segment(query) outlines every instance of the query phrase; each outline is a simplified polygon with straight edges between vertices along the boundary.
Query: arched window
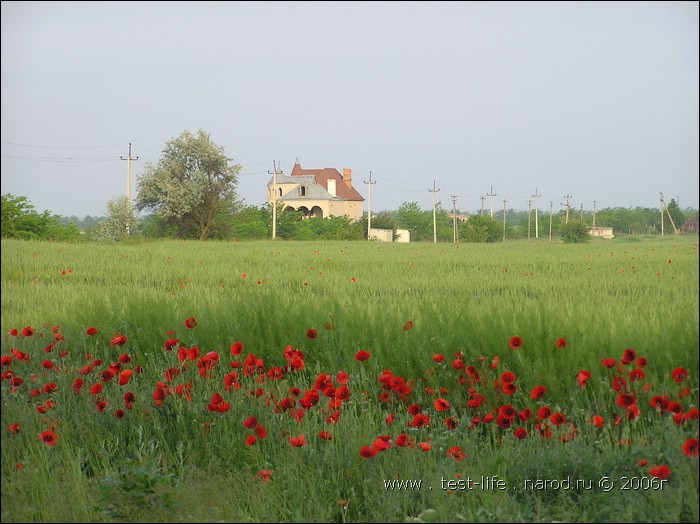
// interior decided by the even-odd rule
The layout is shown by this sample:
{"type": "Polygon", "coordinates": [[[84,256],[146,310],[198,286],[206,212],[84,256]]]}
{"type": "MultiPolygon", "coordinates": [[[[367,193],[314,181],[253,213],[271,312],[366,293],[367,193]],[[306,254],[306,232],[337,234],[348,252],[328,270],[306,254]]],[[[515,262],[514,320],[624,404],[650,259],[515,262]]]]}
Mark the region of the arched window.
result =
{"type": "Polygon", "coordinates": [[[306,196],[306,186],[300,186],[300,195],[302,196],[306,196]]]}
{"type": "Polygon", "coordinates": [[[279,188],[278,191],[278,196],[281,197],[282,197],[282,188],[279,188]]]}

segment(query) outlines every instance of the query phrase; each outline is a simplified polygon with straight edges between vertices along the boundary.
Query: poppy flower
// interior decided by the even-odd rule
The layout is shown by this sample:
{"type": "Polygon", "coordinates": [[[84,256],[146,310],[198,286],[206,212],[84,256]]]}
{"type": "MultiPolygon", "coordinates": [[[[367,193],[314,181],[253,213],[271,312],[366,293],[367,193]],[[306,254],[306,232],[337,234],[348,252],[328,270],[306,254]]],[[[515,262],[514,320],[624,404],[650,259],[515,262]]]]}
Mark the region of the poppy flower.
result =
{"type": "Polygon", "coordinates": [[[632,362],[636,359],[636,351],[633,349],[629,348],[624,350],[623,357],[621,361],[622,364],[628,364],[632,362]]]}
{"type": "Polygon", "coordinates": [[[683,452],[689,457],[698,457],[699,453],[699,448],[700,446],[698,438],[689,438],[682,446],[683,452]]]}
{"type": "Polygon", "coordinates": [[[35,332],[33,328],[30,326],[26,326],[26,327],[22,329],[22,336],[27,337],[31,337],[34,333],[35,332]]]}
{"type": "Polygon", "coordinates": [[[97,329],[93,327],[89,327],[88,329],[87,327],[86,334],[89,336],[93,336],[97,334],[97,329]]]}
{"type": "Polygon", "coordinates": [[[412,321],[408,321],[404,324],[403,329],[405,331],[412,329],[414,327],[414,323],[412,321]]]}
{"type": "Polygon", "coordinates": [[[257,443],[257,439],[255,435],[254,435],[251,434],[246,437],[245,442],[246,446],[252,446],[256,444],[257,443]]]}
{"type": "Polygon", "coordinates": [[[578,373],[577,377],[577,381],[582,389],[583,388],[584,388],[591,375],[590,371],[586,370],[583,370],[578,373]]]}
{"type": "Polygon", "coordinates": [[[532,411],[530,408],[526,408],[519,412],[518,413],[518,417],[521,422],[527,422],[532,416],[532,411]]]}
{"type": "Polygon", "coordinates": [[[433,361],[437,363],[440,363],[444,361],[445,360],[445,356],[441,354],[436,354],[434,355],[433,356],[433,361]]]}
{"type": "Polygon", "coordinates": [[[597,428],[598,428],[602,427],[604,423],[604,419],[603,417],[598,415],[594,415],[591,420],[591,424],[592,424],[597,428]]]}
{"type": "Polygon", "coordinates": [[[515,374],[509,371],[505,371],[501,376],[501,381],[504,383],[515,382],[516,378],[515,374]]]}
{"type": "Polygon", "coordinates": [[[420,442],[418,445],[418,446],[422,451],[426,452],[432,450],[432,445],[427,442],[420,442]]]}
{"type": "Polygon", "coordinates": [[[133,370],[129,369],[125,369],[120,372],[119,377],[119,385],[122,386],[126,385],[130,380],[133,374],[133,370]]]}
{"type": "Polygon", "coordinates": [[[525,439],[526,438],[528,434],[526,429],[521,427],[522,428],[517,428],[513,433],[515,437],[521,440],[525,439]]]}
{"type": "Polygon", "coordinates": [[[445,411],[450,409],[450,404],[448,400],[441,398],[439,398],[434,401],[434,406],[437,411],[445,411]]]}
{"type": "Polygon", "coordinates": [[[538,414],[538,418],[539,418],[543,420],[549,418],[551,414],[551,410],[548,406],[544,406],[539,409],[538,414]]]}
{"type": "Polygon", "coordinates": [[[300,435],[296,437],[291,437],[289,438],[289,442],[292,446],[297,447],[302,447],[306,445],[306,443],[304,435],[300,435]]]}
{"type": "Polygon", "coordinates": [[[555,413],[551,415],[549,420],[551,421],[553,425],[558,426],[563,425],[566,421],[566,417],[561,413],[555,413]]]}
{"type": "Polygon", "coordinates": [[[514,382],[505,382],[502,387],[503,392],[507,395],[511,396],[512,395],[516,392],[518,388],[514,382]]]}
{"type": "Polygon", "coordinates": [[[314,339],[317,338],[318,334],[317,330],[312,328],[309,328],[306,333],[306,337],[310,339],[314,339]]]}
{"type": "Polygon", "coordinates": [[[121,409],[117,409],[114,414],[115,418],[120,419],[124,418],[125,414],[125,412],[121,409]]]}
{"type": "Polygon", "coordinates": [[[43,441],[45,443],[49,446],[54,446],[57,442],[57,436],[54,432],[50,430],[46,430],[39,435],[39,440],[43,441]]]}
{"type": "Polygon", "coordinates": [[[686,380],[688,376],[688,372],[685,368],[679,367],[672,371],[672,377],[675,382],[680,384],[686,380]]]}
{"type": "Polygon", "coordinates": [[[321,439],[330,441],[333,440],[333,437],[331,433],[327,431],[322,431],[318,434],[321,439]]]}
{"type": "Polygon", "coordinates": [[[267,431],[264,426],[260,425],[258,425],[254,428],[255,433],[258,437],[263,439],[267,437],[267,431]]]}
{"type": "Polygon", "coordinates": [[[243,426],[249,429],[253,429],[254,428],[258,425],[258,421],[256,417],[249,417],[244,421],[243,426]]]}
{"type": "Polygon", "coordinates": [[[539,400],[543,398],[546,392],[546,387],[541,385],[534,388],[533,388],[530,395],[533,400],[539,400]]]}
{"type": "Polygon", "coordinates": [[[564,349],[567,347],[567,343],[566,339],[562,338],[558,338],[560,339],[557,339],[555,344],[558,349],[564,349]]]}
{"type": "Polygon", "coordinates": [[[601,364],[605,367],[609,369],[611,369],[615,367],[617,363],[615,359],[611,358],[606,358],[601,360],[601,364]]]}
{"type": "Polygon", "coordinates": [[[665,465],[657,465],[649,469],[649,474],[656,478],[662,479],[666,479],[671,475],[671,471],[669,467],[665,465]]]}
{"type": "Polygon", "coordinates": [[[262,480],[267,482],[272,480],[271,476],[273,472],[272,470],[259,470],[257,473],[258,478],[262,480]]]}
{"type": "Polygon", "coordinates": [[[460,462],[466,458],[466,453],[458,446],[453,446],[447,450],[446,455],[451,458],[455,459],[456,462],[460,462]]]}
{"type": "Polygon", "coordinates": [[[360,362],[368,360],[371,356],[369,352],[364,350],[358,351],[354,358],[360,362]]]}
{"type": "Polygon", "coordinates": [[[15,423],[13,424],[12,424],[8,427],[8,431],[11,433],[16,434],[20,433],[21,427],[19,424],[15,423]]]}
{"type": "Polygon", "coordinates": [[[195,318],[194,317],[190,317],[185,320],[185,324],[188,329],[192,329],[197,326],[197,322],[195,318]]]}
{"type": "Polygon", "coordinates": [[[122,346],[126,343],[127,339],[127,337],[122,335],[116,335],[110,342],[111,347],[112,346],[116,346],[114,345],[122,346]]]}
{"type": "Polygon", "coordinates": [[[521,347],[523,342],[521,338],[518,336],[512,336],[509,342],[509,345],[512,350],[516,350],[520,347],[521,347]]]}
{"type": "Polygon", "coordinates": [[[377,452],[376,450],[375,450],[371,447],[365,445],[361,448],[360,452],[360,456],[363,458],[367,459],[376,456],[377,452]]]}

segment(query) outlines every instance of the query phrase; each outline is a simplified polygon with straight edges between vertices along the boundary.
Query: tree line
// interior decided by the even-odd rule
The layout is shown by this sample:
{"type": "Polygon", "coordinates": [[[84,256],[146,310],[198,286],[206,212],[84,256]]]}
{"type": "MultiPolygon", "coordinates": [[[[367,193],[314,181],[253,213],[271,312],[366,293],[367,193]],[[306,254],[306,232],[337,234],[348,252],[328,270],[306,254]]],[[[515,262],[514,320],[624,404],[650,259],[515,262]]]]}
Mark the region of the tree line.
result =
{"type": "MultiPolygon", "coordinates": [[[[124,196],[107,201],[104,217],[61,217],[46,211],[39,213],[25,196],[2,195],[2,237],[27,239],[120,241],[130,239],[154,239],[163,238],[211,240],[258,240],[272,238],[272,207],[267,203],[259,207],[245,204],[238,199],[236,188],[241,167],[226,156],[223,148],[213,143],[209,135],[200,129],[196,134],[185,132],[168,142],[157,164],[147,163],[138,182],[137,198],[133,204],[124,196]]],[[[593,218],[592,212],[572,212],[568,221],[563,213],[540,212],[538,218],[539,232],[535,231],[534,211],[507,210],[493,217],[478,211],[470,214],[468,220],[458,220],[455,229],[452,213],[436,204],[434,230],[433,209],[423,210],[417,202],[405,202],[397,210],[372,213],[372,229],[408,229],[413,242],[434,241],[451,242],[456,239],[461,242],[497,242],[505,239],[547,237],[551,235],[566,242],[588,241],[593,218]]],[[[334,239],[341,240],[361,240],[367,238],[367,217],[355,222],[346,217],[307,218],[300,212],[286,211],[280,206],[277,211],[276,237],[287,240],[334,239]]],[[[615,235],[661,234],[661,216],[658,208],[603,208],[595,213],[595,225],[613,228],[615,235]]],[[[689,221],[698,221],[698,210],[681,210],[674,199],[666,207],[677,228],[689,221]]],[[[672,235],[672,227],[665,215],[665,230],[672,235]]]]}

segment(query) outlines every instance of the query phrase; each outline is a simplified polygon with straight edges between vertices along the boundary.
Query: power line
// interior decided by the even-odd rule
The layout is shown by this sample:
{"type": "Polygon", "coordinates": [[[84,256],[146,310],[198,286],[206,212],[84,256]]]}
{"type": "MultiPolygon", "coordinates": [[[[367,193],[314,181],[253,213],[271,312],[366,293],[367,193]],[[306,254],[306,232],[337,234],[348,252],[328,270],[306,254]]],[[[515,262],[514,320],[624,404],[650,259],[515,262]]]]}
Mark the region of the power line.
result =
{"type": "Polygon", "coordinates": [[[108,148],[121,147],[125,145],[124,143],[118,144],[107,145],[97,146],[51,146],[41,145],[23,144],[12,142],[6,141],[2,141],[1,143],[7,145],[11,145],[20,147],[24,147],[46,149],[93,149],[108,148]]]}

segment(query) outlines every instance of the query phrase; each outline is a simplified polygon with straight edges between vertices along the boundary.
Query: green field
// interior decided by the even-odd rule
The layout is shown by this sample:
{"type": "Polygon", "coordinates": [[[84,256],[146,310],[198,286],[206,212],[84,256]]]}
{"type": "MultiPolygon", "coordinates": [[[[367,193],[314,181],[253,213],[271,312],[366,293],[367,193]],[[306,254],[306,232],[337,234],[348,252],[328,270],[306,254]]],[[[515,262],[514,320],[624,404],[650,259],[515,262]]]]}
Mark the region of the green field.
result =
{"type": "Polygon", "coordinates": [[[501,522],[505,521],[652,522],[698,522],[698,235],[590,242],[584,245],[519,241],[502,244],[392,244],[361,242],[170,242],[111,244],[2,241],[2,521],[176,521],[501,522]],[[547,388],[541,399],[531,396],[537,385],[547,388]],[[53,430],[54,446],[38,437],[53,430]],[[611,368],[602,359],[616,359],[611,368]]]}

